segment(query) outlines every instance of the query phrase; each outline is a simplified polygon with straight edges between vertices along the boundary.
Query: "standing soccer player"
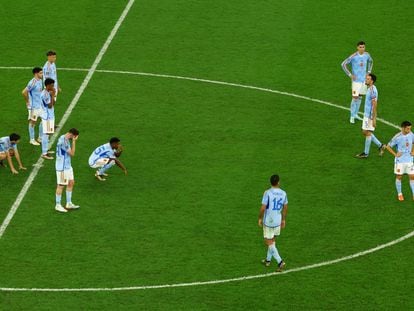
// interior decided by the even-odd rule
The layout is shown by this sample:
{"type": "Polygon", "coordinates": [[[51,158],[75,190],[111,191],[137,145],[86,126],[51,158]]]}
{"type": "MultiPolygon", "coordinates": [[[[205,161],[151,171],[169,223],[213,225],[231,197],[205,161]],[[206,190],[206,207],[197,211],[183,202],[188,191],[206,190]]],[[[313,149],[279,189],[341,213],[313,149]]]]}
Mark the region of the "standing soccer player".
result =
{"type": "Polygon", "coordinates": [[[56,201],[55,210],[61,212],[66,212],[72,209],[77,209],[80,207],[72,203],[72,193],[74,185],[74,175],[73,170],[71,164],[71,158],[75,155],[76,143],[79,136],[79,132],[76,128],[72,128],[65,134],[60,137],[57,144],[56,151],[56,172],[57,180],[56,197],[56,201]],[[61,200],[63,189],[66,185],[66,209],[61,204],[61,200]],[[72,141],[72,147],[70,142],[70,141],[72,141]]]}
{"type": "Polygon", "coordinates": [[[366,76],[366,84],[368,88],[366,95],[364,110],[364,116],[362,124],[362,130],[365,137],[365,147],[364,152],[356,155],[357,158],[366,159],[369,155],[371,142],[374,142],[379,148],[380,155],[382,155],[384,151],[385,147],[376,137],[373,132],[374,132],[376,127],[377,107],[378,93],[377,89],[374,84],[376,80],[376,76],[371,73],[366,76]]]}
{"type": "Polygon", "coordinates": [[[108,176],[105,172],[110,168],[116,164],[119,167],[124,171],[125,175],[128,173],[124,165],[118,159],[121,155],[123,151],[123,147],[120,143],[120,139],[116,137],[112,137],[109,142],[98,147],[93,151],[89,158],[89,164],[91,168],[98,168],[95,174],[96,178],[101,181],[106,181],[105,177],[108,176]]]}
{"type": "MultiPolygon", "coordinates": [[[[42,82],[43,72],[40,67],[35,67],[32,71],[34,77],[29,82],[27,86],[23,89],[22,94],[25,100],[28,111],[29,129],[30,144],[37,146],[41,144],[35,140],[35,127],[37,120],[41,115],[43,111],[41,105],[41,101],[40,97],[43,87],[42,82]]],[[[39,127],[39,142],[42,135],[42,125],[40,122],[39,127]]]]}
{"type": "Polygon", "coordinates": [[[357,52],[354,53],[342,62],[341,66],[345,73],[351,78],[352,82],[352,98],[350,110],[350,123],[355,123],[355,119],[362,120],[358,115],[358,114],[362,99],[362,95],[365,95],[367,90],[365,83],[366,75],[371,72],[373,65],[373,60],[368,52],[365,51],[365,42],[361,41],[357,43],[357,52]],[[350,63],[352,72],[348,69],[350,63]]]}
{"type": "Polygon", "coordinates": [[[44,81],[48,78],[53,79],[55,82],[55,91],[56,89],[55,96],[55,101],[57,94],[62,91],[61,90],[59,83],[58,85],[57,71],[55,61],[56,63],[56,52],[52,50],[51,50],[46,53],[47,59],[46,63],[44,64],[43,69],[44,81]]]}
{"type": "Polygon", "coordinates": [[[7,159],[12,174],[18,174],[18,172],[14,167],[12,160],[13,155],[15,157],[18,163],[20,171],[21,170],[26,170],[21,161],[17,146],[20,140],[20,135],[16,134],[17,133],[13,133],[8,136],[2,137],[0,139],[0,162],[1,162],[5,159],[7,159]]]}
{"type": "Polygon", "coordinates": [[[385,148],[395,157],[395,161],[394,172],[396,176],[396,180],[395,182],[399,201],[404,201],[404,197],[402,193],[402,185],[401,183],[403,175],[406,174],[409,176],[410,184],[414,201],[414,167],[413,163],[414,149],[414,135],[411,131],[412,124],[408,121],[404,121],[401,125],[401,132],[395,135],[385,148]],[[396,147],[397,152],[394,151],[393,147],[396,147]]]}
{"type": "Polygon", "coordinates": [[[55,118],[54,114],[55,96],[54,80],[49,78],[45,79],[45,88],[41,94],[42,107],[43,111],[42,118],[43,130],[42,141],[42,154],[41,156],[45,159],[49,160],[53,160],[53,157],[48,154],[49,144],[49,135],[53,134],[55,129],[54,128],[54,124],[55,118]]]}
{"type": "Polygon", "coordinates": [[[285,263],[280,256],[275,244],[275,237],[280,235],[281,228],[285,227],[288,204],[287,193],[280,188],[279,175],[272,175],[270,179],[271,187],[270,189],[266,190],[263,196],[262,203],[259,214],[258,225],[263,227],[264,240],[268,248],[266,259],[262,261],[265,266],[269,266],[271,262],[272,257],[275,258],[278,264],[278,272],[282,271],[285,265],[285,263]]]}

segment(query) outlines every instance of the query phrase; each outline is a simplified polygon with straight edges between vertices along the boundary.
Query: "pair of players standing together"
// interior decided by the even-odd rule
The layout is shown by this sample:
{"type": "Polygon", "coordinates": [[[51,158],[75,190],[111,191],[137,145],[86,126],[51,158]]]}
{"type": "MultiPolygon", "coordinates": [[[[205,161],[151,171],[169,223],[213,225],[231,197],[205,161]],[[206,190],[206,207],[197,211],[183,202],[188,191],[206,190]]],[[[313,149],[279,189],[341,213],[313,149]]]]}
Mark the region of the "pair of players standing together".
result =
{"type": "MultiPolygon", "coordinates": [[[[357,43],[357,51],[343,61],[341,65],[344,71],[352,80],[352,100],[350,110],[350,123],[354,124],[356,119],[362,121],[362,130],[365,137],[365,147],[364,152],[356,155],[357,158],[364,159],[368,158],[370,147],[372,142],[378,146],[381,156],[386,149],[395,157],[395,163],[394,172],[396,176],[395,183],[399,201],[403,201],[404,197],[402,191],[401,181],[404,174],[409,175],[410,185],[414,199],[414,167],[413,163],[414,149],[414,135],[411,131],[411,124],[408,120],[401,123],[401,132],[397,133],[387,145],[382,144],[376,137],[374,133],[376,126],[377,109],[378,91],[375,85],[376,77],[371,71],[373,66],[373,61],[370,55],[365,50],[365,42],[361,41],[357,43]],[[362,120],[358,114],[363,95],[366,95],[364,109],[364,116],[362,120]],[[351,71],[346,67],[351,64],[351,71]]],[[[279,176],[274,174],[270,179],[272,187],[264,192],[262,203],[259,214],[258,225],[263,227],[263,234],[265,243],[268,247],[266,259],[261,261],[265,266],[269,266],[273,257],[277,262],[278,266],[277,271],[281,272],[285,265],[276,247],[275,237],[280,235],[280,230],[285,227],[288,204],[287,196],[286,192],[280,189],[279,176]]]]}
{"type": "MultiPolygon", "coordinates": [[[[36,146],[42,145],[42,150],[41,157],[47,160],[53,160],[53,151],[49,150],[49,136],[55,133],[55,119],[54,108],[56,101],[57,95],[61,90],[58,84],[56,67],[55,63],[56,59],[56,53],[50,50],[47,54],[47,61],[43,68],[35,67],[32,71],[34,76],[23,90],[22,94],[26,102],[29,116],[29,143],[36,146]],[[39,138],[35,141],[35,126],[38,118],[42,118],[39,126],[39,138]]],[[[57,181],[55,210],[59,212],[67,212],[68,210],[79,209],[78,205],[72,203],[72,191],[75,183],[71,159],[75,154],[76,146],[76,142],[79,136],[79,132],[76,128],[72,128],[65,134],[60,136],[56,148],[56,173],[57,181]],[[66,187],[66,206],[62,207],[61,200],[64,187],[66,187]]],[[[106,171],[116,164],[127,174],[126,168],[118,159],[122,153],[123,149],[118,138],[112,137],[109,142],[98,147],[91,154],[88,162],[90,167],[98,169],[95,174],[96,178],[101,181],[105,181],[106,171]]],[[[0,160],[7,159],[12,173],[17,174],[11,159],[14,155],[19,165],[19,169],[26,170],[21,161],[17,146],[20,140],[20,135],[13,133],[11,135],[0,138],[0,160]]]]}

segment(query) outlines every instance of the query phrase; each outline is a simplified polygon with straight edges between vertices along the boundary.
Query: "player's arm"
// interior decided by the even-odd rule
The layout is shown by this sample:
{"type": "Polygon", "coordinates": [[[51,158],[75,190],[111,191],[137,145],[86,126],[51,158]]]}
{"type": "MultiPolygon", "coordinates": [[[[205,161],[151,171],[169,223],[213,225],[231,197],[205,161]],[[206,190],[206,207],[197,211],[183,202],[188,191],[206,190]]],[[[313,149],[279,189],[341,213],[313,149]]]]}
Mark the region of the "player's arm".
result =
{"type": "Polygon", "coordinates": [[[352,80],[353,78],[353,76],[349,69],[348,70],[348,65],[351,61],[352,54],[351,56],[344,60],[341,64],[341,66],[346,75],[350,77],[352,80]]]}
{"type": "Polygon", "coordinates": [[[21,161],[20,155],[17,148],[15,148],[14,150],[13,148],[14,155],[19,165],[19,169],[22,170],[26,170],[27,168],[23,166],[23,165],[21,161]]]}
{"type": "Polygon", "coordinates": [[[399,156],[390,145],[391,144],[387,144],[386,147],[386,148],[394,157],[398,157],[399,156]]]}
{"type": "Polygon", "coordinates": [[[377,111],[377,99],[375,98],[373,98],[371,102],[372,102],[372,113],[373,127],[376,127],[376,123],[377,111]]]}
{"type": "Polygon", "coordinates": [[[371,56],[370,55],[371,54],[367,54],[369,55],[368,64],[368,67],[367,72],[370,73],[372,72],[373,64],[373,60],[371,56]]]}
{"type": "Polygon", "coordinates": [[[73,157],[75,155],[76,145],[76,140],[78,139],[79,135],[78,136],[74,136],[72,139],[72,144],[71,148],[67,151],[70,156],[73,157]]]}
{"type": "Polygon", "coordinates": [[[52,108],[55,104],[55,98],[56,94],[55,96],[56,93],[54,88],[53,90],[49,92],[51,99],[49,105],[48,103],[48,108],[52,108]]]}
{"type": "Polygon", "coordinates": [[[127,174],[127,170],[125,166],[123,165],[121,161],[119,161],[116,157],[114,160],[117,166],[120,167],[124,172],[126,176],[127,174]]]}
{"type": "Polygon", "coordinates": [[[284,204],[284,206],[282,212],[282,217],[281,228],[284,228],[286,224],[286,219],[288,208],[288,204],[284,204]]]}
{"type": "Polygon", "coordinates": [[[18,172],[14,167],[12,160],[12,158],[8,150],[7,149],[6,154],[7,160],[11,171],[13,175],[14,174],[18,174],[18,172]]]}
{"type": "Polygon", "coordinates": [[[26,86],[22,91],[22,94],[26,103],[26,106],[29,107],[30,105],[29,97],[28,92],[28,90],[26,86]]]}
{"type": "Polygon", "coordinates": [[[259,212],[258,220],[258,224],[261,228],[263,219],[264,212],[266,208],[266,205],[264,204],[262,204],[259,212]]]}

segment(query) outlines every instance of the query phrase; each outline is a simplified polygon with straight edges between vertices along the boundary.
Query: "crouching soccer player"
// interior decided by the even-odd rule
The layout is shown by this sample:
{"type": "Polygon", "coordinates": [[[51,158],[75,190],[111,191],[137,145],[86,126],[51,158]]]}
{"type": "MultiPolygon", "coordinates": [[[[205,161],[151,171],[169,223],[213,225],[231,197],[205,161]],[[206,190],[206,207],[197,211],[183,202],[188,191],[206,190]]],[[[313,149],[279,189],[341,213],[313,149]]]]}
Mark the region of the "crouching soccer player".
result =
{"type": "Polygon", "coordinates": [[[266,259],[262,260],[262,263],[266,266],[270,265],[272,257],[275,258],[278,264],[278,272],[282,271],[285,265],[285,263],[279,254],[275,244],[275,237],[280,235],[281,228],[285,228],[285,224],[288,206],[288,201],[286,192],[280,189],[279,179],[279,175],[271,175],[270,182],[272,186],[270,189],[266,190],[263,196],[262,203],[259,214],[258,225],[263,227],[264,240],[268,248],[266,259]]]}
{"type": "Polygon", "coordinates": [[[0,139],[0,162],[2,166],[4,161],[2,160],[7,159],[12,174],[18,174],[18,172],[14,167],[12,160],[13,155],[15,157],[18,163],[20,171],[21,170],[26,170],[21,161],[17,146],[20,140],[20,135],[16,134],[17,133],[13,133],[8,136],[2,137],[0,139]]]}
{"type": "Polygon", "coordinates": [[[95,174],[96,178],[101,181],[106,181],[105,177],[109,175],[104,173],[110,168],[116,164],[119,167],[124,171],[125,175],[128,173],[124,165],[118,159],[121,155],[123,151],[123,147],[120,143],[120,138],[112,137],[109,142],[98,147],[93,151],[89,158],[89,166],[92,168],[98,168],[95,174]]]}

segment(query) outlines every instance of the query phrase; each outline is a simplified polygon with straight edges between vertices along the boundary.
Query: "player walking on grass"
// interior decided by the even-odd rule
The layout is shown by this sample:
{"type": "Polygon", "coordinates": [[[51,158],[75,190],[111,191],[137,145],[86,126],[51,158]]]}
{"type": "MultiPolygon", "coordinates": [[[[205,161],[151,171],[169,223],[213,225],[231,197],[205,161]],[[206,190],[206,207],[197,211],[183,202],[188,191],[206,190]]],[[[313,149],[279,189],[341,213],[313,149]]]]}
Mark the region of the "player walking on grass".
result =
{"type": "Polygon", "coordinates": [[[404,121],[401,125],[401,131],[393,137],[386,147],[387,150],[395,157],[395,161],[394,172],[396,176],[396,180],[395,183],[397,191],[399,201],[404,201],[404,197],[402,193],[402,185],[401,183],[403,175],[406,174],[409,176],[410,184],[414,201],[414,167],[413,163],[414,149],[414,135],[411,131],[412,124],[408,121],[404,121]],[[395,146],[397,152],[393,151],[395,146]]]}
{"type": "Polygon", "coordinates": [[[62,91],[58,82],[56,64],[56,52],[52,50],[51,50],[46,53],[47,59],[47,60],[43,67],[43,72],[44,78],[43,76],[44,81],[48,78],[53,79],[55,82],[55,102],[56,100],[57,94],[61,92],[62,91]]]}
{"type": "Polygon", "coordinates": [[[89,164],[91,168],[98,168],[95,174],[96,178],[101,181],[106,181],[105,177],[108,176],[105,172],[110,168],[116,164],[119,167],[124,171],[125,175],[127,175],[127,171],[124,165],[118,159],[121,155],[123,151],[123,147],[120,143],[120,139],[116,137],[112,137],[109,142],[96,148],[92,153],[89,158],[89,164]]]}
{"type": "Polygon", "coordinates": [[[79,136],[79,132],[76,128],[72,128],[65,134],[60,137],[57,144],[56,151],[56,172],[57,180],[56,197],[56,201],[55,210],[61,212],[66,212],[72,209],[77,209],[80,207],[72,203],[72,193],[74,185],[74,177],[73,170],[71,164],[71,158],[75,155],[76,143],[79,136]],[[66,185],[66,207],[64,208],[61,204],[61,200],[63,189],[66,185]],[[72,147],[70,142],[70,141],[72,141],[72,147]]]}
{"type": "Polygon", "coordinates": [[[18,174],[18,172],[14,167],[12,160],[13,155],[15,157],[18,163],[20,171],[21,170],[26,170],[21,161],[17,146],[20,140],[20,135],[16,134],[17,133],[13,133],[8,136],[2,137],[0,139],[0,162],[3,166],[3,159],[7,159],[12,174],[18,174]]]}
{"type": "Polygon", "coordinates": [[[357,52],[354,53],[342,62],[341,66],[345,73],[351,78],[352,82],[352,99],[350,109],[350,123],[355,123],[355,119],[362,120],[358,115],[358,114],[362,99],[362,95],[365,95],[367,90],[365,83],[366,75],[371,72],[373,65],[373,60],[368,52],[365,51],[365,42],[361,41],[357,43],[357,52]],[[352,72],[348,69],[350,63],[352,72]]]}
{"type": "Polygon", "coordinates": [[[263,227],[264,240],[268,248],[266,259],[262,260],[262,263],[266,266],[270,265],[272,257],[277,261],[278,265],[277,271],[280,272],[284,269],[285,263],[280,256],[275,244],[275,237],[280,235],[281,228],[285,227],[286,218],[288,206],[288,201],[286,192],[280,189],[279,175],[272,175],[270,178],[271,188],[265,191],[263,197],[258,220],[258,225],[263,227]]]}
{"type": "MultiPolygon", "coordinates": [[[[43,87],[42,79],[43,75],[43,70],[39,67],[35,67],[32,71],[34,76],[23,90],[22,94],[25,100],[28,111],[29,128],[29,135],[30,139],[29,143],[36,146],[41,145],[35,139],[35,127],[37,120],[41,115],[43,111],[41,105],[41,101],[40,97],[43,87]]],[[[39,125],[39,142],[42,135],[42,122],[39,125]]]]}
{"type": "Polygon", "coordinates": [[[369,73],[366,78],[366,84],[368,88],[366,95],[364,111],[364,116],[362,124],[362,131],[365,138],[365,148],[363,152],[355,156],[362,159],[368,158],[369,154],[371,142],[377,145],[379,149],[380,157],[383,154],[385,147],[376,137],[373,132],[374,132],[376,127],[377,107],[378,93],[377,89],[374,84],[376,80],[376,75],[369,73]]]}
{"type": "Polygon", "coordinates": [[[54,125],[55,117],[54,113],[55,97],[54,80],[49,78],[45,79],[45,88],[41,94],[42,107],[43,111],[42,116],[43,132],[41,144],[42,144],[42,154],[41,156],[45,159],[49,160],[53,160],[53,157],[48,154],[49,144],[49,135],[53,134],[55,130],[54,125]]]}

